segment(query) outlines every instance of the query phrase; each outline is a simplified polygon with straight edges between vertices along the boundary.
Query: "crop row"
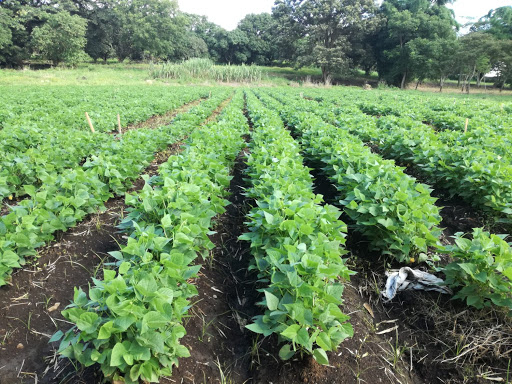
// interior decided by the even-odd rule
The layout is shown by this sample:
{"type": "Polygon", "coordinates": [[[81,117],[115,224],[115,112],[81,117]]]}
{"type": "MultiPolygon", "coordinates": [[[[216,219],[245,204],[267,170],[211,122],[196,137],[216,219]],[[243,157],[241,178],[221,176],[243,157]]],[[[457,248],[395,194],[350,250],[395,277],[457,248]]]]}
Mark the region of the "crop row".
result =
{"type": "MultiPolygon", "coordinates": [[[[457,233],[454,237],[455,242],[453,246],[443,247],[437,246],[440,252],[448,253],[453,261],[449,265],[437,267],[437,270],[443,272],[447,276],[446,283],[457,292],[455,298],[465,299],[467,304],[479,308],[493,304],[499,306],[507,307],[512,310],[512,298],[510,293],[512,289],[512,249],[502,236],[491,234],[480,229],[476,228],[473,232],[471,240],[466,238],[464,233],[457,233]]],[[[298,98],[295,105],[292,98],[286,98],[287,105],[293,105],[301,111],[311,110],[323,115],[329,119],[333,119],[333,110],[324,110],[317,104],[298,98]]],[[[320,152],[324,152],[331,146],[336,146],[340,139],[347,141],[353,139],[344,128],[338,128],[335,134],[325,141],[319,141],[320,152]]],[[[315,114],[309,113],[298,125],[308,127],[313,131],[327,126],[315,114]]],[[[341,126],[358,123],[361,130],[365,128],[364,121],[356,115],[349,115],[348,117],[338,116],[338,122],[341,126]]],[[[353,156],[358,151],[349,145],[340,148],[344,149],[335,153],[335,157],[346,158],[348,163],[354,160],[353,156]]],[[[376,210],[380,207],[388,205],[389,199],[380,201],[378,196],[374,196],[375,201],[379,202],[378,206],[373,206],[376,210]]],[[[294,125],[294,117],[300,116],[291,108],[288,112],[284,108],[284,113],[292,116],[290,122],[294,125]]],[[[364,191],[372,190],[374,183],[378,184],[381,180],[373,181],[364,185],[364,191]]],[[[268,97],[264,99],[277,107],[273,101],[268,97]]],[[[305,152],[315,151],[306,146],[305,152]]],[[[321,160],[325,162],[329,159],[328,155],[321,160]]],[[[326,137],[325,129],[320,136],[326,137]]],[[[386,189],[394,189],[389,184],[386,189]]],[[[372,162],[367,159],[366,166],[372,162]]],[[[306,137],[310,134],[306,128],[306,137]]],[[[347,178],[353,177],[350,172],[347,178]]],[[[331,179],[335,184],[337,179],[331,179]]],[[[388,210],[387,215],[393,212],[388,210]]],[[[312,142],[308,143],[313,146],[312,142]]]]}
{"type": "Polygon", "coordinates": [[[36,248],[53,239],[53,233],[59,230],[64,231],[83,219],[86,215],[102,208],[104,203],[115,194],[123,194],[144,168],[152,160],[154,153],[188,134],[213,112],[223,99],[227,97],[228,91],[218,93],[189,111],[176,117],[172,124],[153,130],[144,129],[128,131],[120,140],[111,142],[109,147],[105,147],[101,154],[90,156],[82,166],[63,170],[64,172],[44,175],[41,187],[25,186],[25,191],[30,197],[22,201],[16,206],[11,207],[8,213],[0,218],[0,286],[5,285],[14,268],[19,268],[24,262],[24,257],[36,254],[36,248]]]}
{"type": "Polygon", "coordinates": [[[275,99],[261,95],[268,106],[279,111],[286,124],[299,134],[302,147],[307,157],[325,171],[327,176],[338,190],[339,203],[354,223],[356,230],[369,239],[372,248],[391,255],[401,262],[406,262],[421,255],[421,259],[425,259],[428,247],[437,245],[441,231],[438,226],[441,220],[438,208],[435,204],[435,199],[430,196],[430,189],[404,173],[402,168],[396,166],[393,161],[385,160],[375,154],[357,137],[324,121],[313,113],[305,112],[308,101],[286,98],[286,106],[275,99]]]}
{"type": "Polygon", "coordinates": [[[512,121],[512,103],[500,103],[490,100],[461,98],[452,96],[432,96],[416,95],[408,93],[375,91],[371,92],[354,89],[339,89],[328,93],[321,90],[311,90],[306,91],[306,95],[319,101],[331,100],[340,105],[353,105],[369,115],[380,116],[387,116],[410,117],[418,121],[432,125],[439,130],[447,130],[464,131],[466,118],[469,119],[469,128],[475,128],[484,127],[490,131],[498,131],[505,132],[512,121]]]}
{"type": "Polygon", "coordinates": [[[396,117],[405,122],[413,129],[424,129],[426,124],[435,133],[440,141],[451,146],[474,146],[495,153],[501,157],[500,161],[512,164],[512,158],[509,154],[509,149],[512,142],[512,134],[509,128],[512,124],[512,106],[505,107],[504,104],[478,102],[474,100],[466,100],[443,98],[435,102],[424,98],[416,98],[408,94],[406,97],[395,94],[391,96],[379,93],[356,91],[345,91],[340,94],[334,93],[327,93],[320,91],[308,91],[307,94],[322,103],[332,104],[339,108],[340,112],[357,114],[361,111],[370,116],[392,118],[396,117]],[[468,118],[468,124],[466,128],[466,118],[468,118]]]}
{"type": "MultiPolygon", "coordinates": [[[[37,187],[48,174],[60,173],[63,169],[76,167],[87,157],[93,155],[99,155],[110,148],[113,142],[120,137],[99,133],[93,134],[86,130],[63,129],[57,125],[47,126],[48,122],[40,121],[35,128],[29,123],[9,128],[4,128],[0,133],[0,147],[5,151],[5,155],[0,159],[0,200],[10,195],[19,194],[24,194],[23,185],[33,185],[37,187]]],[[[183,104],[204,96],[205,92],[197,89],[192,89],[179,94],[171,94],[166,101],[168,110],[172,110],[183,104]]],[[[143,115],[139,115],[139,119],[147,116],[148,110],[143,115]]]]}
{"type": "MultiPolygon", "coordinates": [[[[121,122],[123,126],[144,121],[152,116],[162,114],[172,109],[173,104],[180,95],[193,91],[205,97],[209,94],[210,90],[205,87],[188,87],[178,88],[174,87],[134,86],[113,87],[109,86],[75,86],[71,87],[53,86],[29,86],[20,91],[20,86],[0,86],[0,92],[2,96],[2,107],[0,111],[0,127],[7,132],[14,132],[20,127],[26,127],[30,134],[28,144],[38,142],[38,138],[43,137],[48,130],[59,132],[67,132],[71,129],[85,131],[89,130],[84,114],[88,112],[97,132],[109,132],[117,130],[117,113],[121,118],[121,122]]],[[[0,143],[5,138],[0,130],[0,143]]]]}
{"type": "Polygon", "coordinates": [[[327,102],[320,103],[303,99],[302,107],[314,112],[325,120],[360,137],[363,141],[373,143],[384,156],[394,159],[404,164],[412,164],[419,175],[428,182],[448,192],[453,196],[459,196],[471,204],[492,213],[497,218],[508,221],[512,211],[512,191],[510,187],[512,180],[512,164],[505,162],[497,155],[473,145],[458,146],[443,142],[431,128],[417,123],[410,119],[393,116],[384,116],[378,119],[368,116],[363,113],[347,113],[327,102]]]}
{"type": "Polygon", "coordinates": [[[346,225],[339,220],[340,210],[330,205],[322,205],[322,197],[313,193],[312,178],[302,161],[299,147],[284,127],[282,121],[276,113],[264,107],[252,93],[247,93],[247,108],[254,127],[251,133],[252,140],[247,173],[250,178],[250,187],[247,191],[248,196],[255,199],[257,204],[249,213],[248,232],[240,237],[244,240],[250,241],[252,254],[254,258],[251,268],[257,271],[264,298],[260,304],[265,310],[264,314],[255,317],[247,328],[265,336],[276,334],[284,344],[278,353],[283,360],[291,358],[297,350],[312,355],[321,364],[328,364],[327,351],[334,351],[342,341],[354,334],[348,318],[340,309],[344,287],[342,280],[348,280],[351,273],[343,261],[346,225]]]}
{"type": "Polygon", "coordinates": [[[192,133],[183,152],[172,156],[159,169],[158,176],[146,179],[146,184],[140,192],[127,195],[126,199],[131,211],[120,226],[130,234],[127,244],[111,254],[115,259],[115,266],[103,269],[103,280],[94,279],[88,295],[80,289],[76,290],[73,303],[63,311],[63,315],[77,326],[64,333],[58,332],[51,341],[61,340],[58,352],[87,366],[98,363],[107,378],[127,383],[158,382],[159,377],[171,375],[173,365],[178,365],[178,357],[189,357],[189,350],[179,342],[186,332],[182,322],[190,307],[189,299],[198,293],[190,279],[196,277],[201,265],[196,264],[197,255],[206,255],[213,245],[208,236],[213,228],[215,216],[221,214],[228,203],[225,199],[230,181],[230,170],[238,153],[246,144],[241,136],[248,131],[247,121],[242,113],[243,95],[239,92],[222,114],[219,122],[208,125],[192,133]]]}

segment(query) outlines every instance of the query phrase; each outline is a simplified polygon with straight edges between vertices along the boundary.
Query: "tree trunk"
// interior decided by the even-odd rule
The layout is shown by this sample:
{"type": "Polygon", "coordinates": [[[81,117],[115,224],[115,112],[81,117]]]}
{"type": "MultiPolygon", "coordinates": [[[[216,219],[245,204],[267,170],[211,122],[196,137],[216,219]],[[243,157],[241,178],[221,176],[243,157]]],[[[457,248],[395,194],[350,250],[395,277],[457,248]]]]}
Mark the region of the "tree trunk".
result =
{"type": "Polygon", "coordinates": [[[321,66],[322,74],[322,79],[324,84],[325,84],[329,75],[329,73],[327,67],[328,66],[323,65],[321,66]]]}
{"type": "Polygon", "coordinates": [[[407,73],[406,70],[403,74],[402,80],[401,83],[401,88],[402,90],[405,89],[406,79],[407,73]]]}
{"type": "Polygon", "coordinates": [[[442,75],[440,78],[440,93],[442,93],[445,79],[444,78],[442,75]]]}
{"type": "Polygon", "coordinates": [[[421,82],[421,80],[418,80],[415,87],[415,90],[417,90],[419,85],[421,82]]]}
{"type": "Polygon", "coordinates": [[[477,76],[477,87],[480,88],[481,86],[481,82],[483,78],[486,75],[484,74],[478,73],[477,76]]]}
{"type": "Polygon", "coordinates": [[[466,93],[469,94],[470,92],[470,83],[472,79],[475,75],[476,71],[476,65],[475,63],[473,70],[472,74],[471,74],[467,80],[466,87],[466,93]]]}

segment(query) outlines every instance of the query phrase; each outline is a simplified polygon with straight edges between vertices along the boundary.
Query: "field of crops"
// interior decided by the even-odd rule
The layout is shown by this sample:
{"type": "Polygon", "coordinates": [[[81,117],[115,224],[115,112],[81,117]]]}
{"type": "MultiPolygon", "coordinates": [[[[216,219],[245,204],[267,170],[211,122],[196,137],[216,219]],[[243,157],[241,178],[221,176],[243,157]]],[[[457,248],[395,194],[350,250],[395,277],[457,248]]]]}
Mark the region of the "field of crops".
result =
{"type": "Polygon", "coordinates": [[[0,86],[4,98],[0,111],[0,308],[0,383],[99,383],[105,378],[116,383],[160,382],[193,383],[464,383],[509,382],[512,378],[512,249],[507,242],[512,222],[512,101],[349,88],[178,87],[146,84],[138,86],[34,86],[28,87],[0,86]],[[443,279],[453,295],[420,291],[405,291],[389,302],[382,297],[387,271],[403,267],[428,271],[443,279]],[[90,115],[93,133],[84,113],[90,115]]]}

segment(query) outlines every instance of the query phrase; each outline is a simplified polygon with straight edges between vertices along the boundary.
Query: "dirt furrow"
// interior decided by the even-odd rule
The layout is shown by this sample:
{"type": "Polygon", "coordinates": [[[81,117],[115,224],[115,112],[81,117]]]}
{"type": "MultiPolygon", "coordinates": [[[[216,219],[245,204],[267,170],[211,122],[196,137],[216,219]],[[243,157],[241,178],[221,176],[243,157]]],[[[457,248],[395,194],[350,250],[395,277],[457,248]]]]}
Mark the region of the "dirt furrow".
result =
{"type": "Polygon", "coordinates": [[[188,334],[181,340],[191,352],[191,357],[180,360],[180,366],[174,370],[172,380],[178,383],[250,383],[251,347],[252,334],[244,327],[254,313],[257,292],[253,289],[256,277],[247,272],[250,256],[248,244],[237,239],[245,230],[244,220],[251,204],[244,195],[245,183],[243,179],[243,171],[246,167],[245,163],[246,151],[241,151],[236,161],[229,190],[231,194],[228,199],[230,203],[226,208],[226,212],[216,219],[215,234],[210,237],[215,246],[208,259],[199,261],[203,266],[195,283],[200,294],[191,310],[191,317],[185,325],[188,334]]]}

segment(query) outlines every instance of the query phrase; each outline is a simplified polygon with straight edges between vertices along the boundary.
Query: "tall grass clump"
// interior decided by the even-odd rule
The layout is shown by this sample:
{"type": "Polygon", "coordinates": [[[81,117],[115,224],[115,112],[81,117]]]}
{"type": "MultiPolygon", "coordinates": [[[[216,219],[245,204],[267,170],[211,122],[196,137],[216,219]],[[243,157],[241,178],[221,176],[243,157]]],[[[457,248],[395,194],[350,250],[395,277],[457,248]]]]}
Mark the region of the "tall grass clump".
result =
{"type": "Polygon", "coordinates": [[[165,63],[158,65],[151,64],[150,69],[150,76],[153,78],[184,80],[196,79],[201,80],[208,80],[218,82],[258,82],[262,80],[264,76],[264,72],[260,67],[243,65],[216,65],[212,60],[208,59],[195,58],[184,61],[180,63],[165,63]]]}

